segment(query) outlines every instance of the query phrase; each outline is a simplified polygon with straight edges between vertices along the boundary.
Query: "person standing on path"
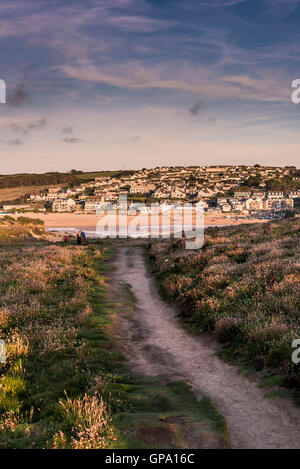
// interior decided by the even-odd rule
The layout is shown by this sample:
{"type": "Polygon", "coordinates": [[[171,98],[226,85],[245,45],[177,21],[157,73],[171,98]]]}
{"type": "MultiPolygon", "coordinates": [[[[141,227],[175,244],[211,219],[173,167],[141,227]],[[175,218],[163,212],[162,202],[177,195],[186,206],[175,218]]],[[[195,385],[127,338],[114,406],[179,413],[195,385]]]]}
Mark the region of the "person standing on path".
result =
{"type": "Polygon", "coordinates": [[[81,245],[82,239],[82,234],[81,229],[77,234],[77,245],[81,245]]]}

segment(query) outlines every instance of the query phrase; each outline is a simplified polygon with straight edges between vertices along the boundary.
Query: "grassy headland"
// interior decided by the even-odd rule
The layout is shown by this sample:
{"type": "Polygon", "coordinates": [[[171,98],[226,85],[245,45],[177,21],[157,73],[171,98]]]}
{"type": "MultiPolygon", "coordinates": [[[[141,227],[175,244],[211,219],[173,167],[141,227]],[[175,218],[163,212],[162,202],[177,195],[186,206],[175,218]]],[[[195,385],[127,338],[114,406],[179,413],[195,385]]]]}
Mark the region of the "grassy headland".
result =
{"type": "Polygon", "coordinates": [[[300,336],[300,274],[299,267],[300,245],[300,220],[284,220],[261,225],[216,228],[206,231],[204,247],[198,251],[186,251],[182,241],[160,241],[152,243],[150,255],[154,261],[160,286],[164,296],[180,305],[182,320],[189,329],[195,333],[207,332],[215,334],[221,342],[226,344],[224,355],[268,372],[271,384],[278,383],[300,389],[300,368],[292,362],[292,341],[300,336]]]}

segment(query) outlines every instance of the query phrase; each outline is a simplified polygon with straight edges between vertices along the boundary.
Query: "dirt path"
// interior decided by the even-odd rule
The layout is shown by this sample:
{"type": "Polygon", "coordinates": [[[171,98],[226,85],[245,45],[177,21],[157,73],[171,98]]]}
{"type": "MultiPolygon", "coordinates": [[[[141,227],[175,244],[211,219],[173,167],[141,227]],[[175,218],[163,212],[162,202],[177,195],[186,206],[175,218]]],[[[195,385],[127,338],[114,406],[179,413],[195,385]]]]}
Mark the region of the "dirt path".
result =
{"type": "Polygon", "coordinates": [[[131,318],[123,319],[120,324],[123,337],[127,339],[127,353],[130,364],[136,371],[146,375],[164,375],[176,380],[183,380],[190,384],[199,398],[205,395],[211,397],[221,413],[227,419],[232,448],[300,448],[300,409],[295,408],[288,400],[265,398],[263,390],[247,378],[239,374],[235,367],[225,363],[216,356],[219,345],[209,337],[193,337],[178,324],[175,310],[161,299],[156,290],[154,282],[145,265],[142,251],[139,247],[120,248],[115,262],[114,287],[121,288],[124,283],[129,285],[136,299],[136,308],[131,318]]]}

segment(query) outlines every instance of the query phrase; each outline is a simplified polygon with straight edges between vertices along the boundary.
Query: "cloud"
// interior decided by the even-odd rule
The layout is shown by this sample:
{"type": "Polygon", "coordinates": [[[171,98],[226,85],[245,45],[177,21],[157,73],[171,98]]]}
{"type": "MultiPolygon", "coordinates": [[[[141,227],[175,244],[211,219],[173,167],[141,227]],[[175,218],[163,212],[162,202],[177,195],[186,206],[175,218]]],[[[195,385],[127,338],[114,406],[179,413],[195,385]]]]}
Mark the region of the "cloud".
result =
{"type": "Polygon", "coordinates": [[[22,135],[26,135],[30,133],[30,131],[43,129],[47,124],[47,120],[44,118],[40,118],[42,119],[35,120],[30,122],[26,124],[12,123],[8,124],[9,129],[14,133],[22,135]]]}
{"type": "Polygon", "coordinates": [[[73,127],[71,126],[67,126],[69,127],[64,127],[61,132],[61,133],[65,135],[69,135],[73,133],[73,127]]]}
{"type": "Polygon", "coordinates": [[[47,120],[45,118],[41,118],[41,119],[32,122],[28,124],[28,129],[30,130],[41,129],[45,127],[47,123],[47,120]]]}
{"type": "Polygon", "coordinates": [[[134,137],[130,137],[122,139],[117,139],[114,141],[118,144],[132,144],[141,142],[141,140],[142,140],[140,136],[132,136],[134,137]]]}
{"type": "Polygon", "coordinates": [[[10,140],[6,142],[10,145],[16,146],[20,146],[24,144],[24,142],[22,140],[18,139],[12,139],[14,140],[10,140]]]}
{"type": "Polygon", "coordinates": [[[232,6],[236,4],[245,2],[246,0],[203,0],[198,0],[198,4],[201,6],[218,7],[223,7],[232,6]]]}
{"type": "Polygon", "coordinates": [[[69,136],[73,134],[74,130],[73,126],[66,126],[62,128],[61,133],[61,134],[67,136],[62,138],[61,137],[61,142],[62,142],[70,144],[75,144],[83,142],[85,140],[75,137],[71,136],[69,136]]]}
{"type": "Polygon", "coordinates": [[[300,0],[267,0],[267,3],[271,6],[280,6],[289,5],[293,5],[298,6],[296,5],[300,3],[300,0]]]}
{"type": "Polygon", "coordinates": [[[24,83],[18,83],[14,88],[12,92],[7,96],[7,103],[13,106],[19,106],[30,101],[30,97],[24,83]]]}
{"type": "Polygon", "coordinates": [[[203,101],[199,101],[190,108],[189,111],[192,116],[198,116],[204,109],[205,111],[206,106],[204,102],[203,101]]]}
{"type": "MultiPolygon", "coordinates": [[[[179,64],[171,61],[163,64],[154,64],[148,65],[140,61],[131,60],[122,63],[105,65],[99,67],[85,60],[76,65],[68,65],[57,67],[67,77],[92,83],[105,83],[117,87],[137,90],[144,89],[159,89],[180,90],[198,93],[206,98],[225,99],[246,99],[265,102],[276,101],[287,101],[289,97],[289,89],[283,84],[284,80],[281,76],[261,70],[260,75],[257,79],[247,75],[224,75],[217,65],[209,68],[186,63],[179,64]]],[[[260,74],[257,69],[256,74],[260,74]]]]}
{"type": "Polygon", "coordinates": [[[66,137],[60,140],[65,143],[75,144],[83,142],[83,140],[75,137],[66,137]]]}
{"type": "Polygon", "coordinates": [[[118,30],[123,30],[127,32],[153,32],[158,30],[167,28],[171,24],[165,21],[152,18],[150,18],[134,15],[136,16],[118,16],[107,18],[106,22],[111,26],[118,28],[118,30]]]}
{"type": "MultiPolygon", "coordinates": [[[[0,5],[1,24],[0,37],[19,36],[30,34],[33,37],[45,38],[53,40],[54,44],[64,40],[66,34],[74,41],[76,47],[80,45],[80,42],[85,41],[87,36],[84,32],[82,28],[94,25],[97,28],[100,22],[102,28],[109,27],[128,32],[149,32],[161,29],[168,25],[169,23],[160,19],[152,18],[145,15],[149,10],[149,5],[144,0],[109,0],[99,0],[95,1],[91,0],[84,2],[74,0],[73,2],[54,2],[56,7],[52,7],[51,2],[36,1],[31,4],[31,7],[26,8],[26,3],[21,0],[11,6],[7,5],[5,9],[0,5]]],[[[64,42],[64,47],[68,48],[68,42],[64,42]]]]}
{"type": "Polygon", "coordinates": [[[267,13],[279,18],[282,19],[284,18],[293,12],[300,4],[300,0],[267,0],[267,7],[268,5],[267,13]]]}
{"type": "MultiPolygon", "coordinates": [[[[72,98],[69,93],[75,90],[75,81],[86,81],[88,87],[92,83],[104,83],[121,88],[139,90],[147,88],[190,91],[207,97],[228,99],[243,98],[264,101],[288,99],[282,88],[276,85],[276,69],[273,74],[272,90],[268,90],[258,93],[255,87],[242,88],[237,82],[225,82],[223,78],[231,68],[244,75],[256,73],[258,80],[265,81],[261,69],[265,51],[268,55],[268,68],[272,69],[272,61],[279,61],[278,43],[267,50],[261,47],[247,49],[247,54],[237,40],[232,40],[233,34],[228,29],[228,24],[215,25],[199,21],[196,26],[192,21],[188,34],[185,23],[175,7],[168,17],[153,17],[156,11],[151,2],[140,0],[95,0],[67,2],[54,2],[56,7],[51,7],[51,2],[36,1],[40,8],[34,8],[35,2],[29,0],[25,2],[27,8],[21,8],[24,2],[12,0],[10,14],[6,14],[10,9],[8,5],[2,10],[0,5],[1,26],[0,37],[7,37],[11,35],[24,35],[24,45],[29,44],[31,52],[40,47],[44,47],[48,53],[47,60],[51,63],[49,77],[55,77],[66,100],[72,98]],[[199,59],[199,66],[193,59],[196,50],[198,58],[211,53],[212,60],[207,66],[206,59],[199,59]],[[176,61],[172,56],[174,51],[186,59],[176,61]],[[175,34],[168,26],[180,26],[175,34]],[[165,28],[164,33],[160,35],[150,34],[165,28]],[[138,35],[135,41],[127,32],[138,35]],[[141,56],[147,59],[143,62],[136,58],[141,56]],[[74,84],[69,82],[66,78],[74,78],[74,84]],[[57,78],[57,71],[63,71],[62,75],[57,78]],[[138,48],[144,52],[137,53],[138,48]],[[64,92],[68,86],[68,93],[64,92]]],[[[192,0],[193,7],[202,13],[201,7],[229,7],[247,0],[192,0]]],[[[273,4],[290,4],[299,0],[272,0],[273,4]]],[[[240,16],[235,24],[244,24],[247,28],[251,22],[246,23],[240,16]]],[[[18,105],[18,98],[12,98],[12,104],[18,105]]],[[[40,87],[46,81],[37,81],[40,87]]],[[[36,87],[30,87],[36,91],[36,87]]]]}

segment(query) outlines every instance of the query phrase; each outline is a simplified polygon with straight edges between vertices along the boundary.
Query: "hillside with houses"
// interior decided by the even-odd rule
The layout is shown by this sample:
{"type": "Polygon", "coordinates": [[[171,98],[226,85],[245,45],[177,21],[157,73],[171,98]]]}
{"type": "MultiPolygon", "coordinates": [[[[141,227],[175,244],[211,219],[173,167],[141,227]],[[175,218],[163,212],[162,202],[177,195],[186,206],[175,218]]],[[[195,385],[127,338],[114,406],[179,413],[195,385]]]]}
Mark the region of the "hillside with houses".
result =
{"type": "Polygon", "coordinates": [[[110,207],[118,208],[118,200],[121,195],[126,196],[129,202],[133,207],[142,203],[148,205],[159,202],[167,205],[176,202],[188,202],[194,204],[202,201],[207,212],[247,216],[253,214],[267,216],[271,213],[288,212],[297,211],[300,207],[300,170],[290,166],[283,167],[255,166],[219,166],[192,166],[158,167],[151,169],[144,169],[137,171],[127,171],[109,174],[87,179],[75,180],[64,186],[57,186],[30,193],[25,201],[12,203],[3,203],[3,211],[31,211],[76,212],[95,213],[99,209],[110,207]]]}

